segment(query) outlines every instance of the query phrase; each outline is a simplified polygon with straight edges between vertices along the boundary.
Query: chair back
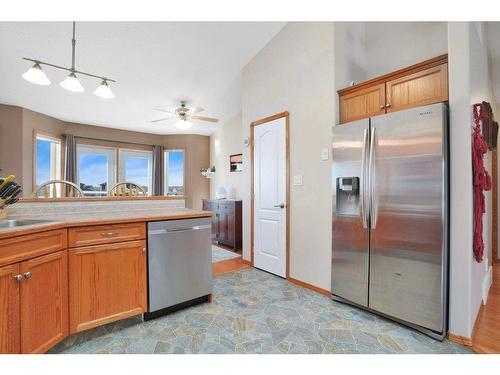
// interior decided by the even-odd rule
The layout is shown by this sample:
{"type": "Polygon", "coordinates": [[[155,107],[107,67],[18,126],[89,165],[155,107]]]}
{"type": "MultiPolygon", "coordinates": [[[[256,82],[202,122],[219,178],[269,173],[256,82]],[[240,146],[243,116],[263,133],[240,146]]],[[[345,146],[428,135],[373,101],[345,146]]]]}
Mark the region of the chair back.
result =
{"type": "Polygon", "coordinates": [[[77,185],[72,182],[63,180],[50,180],[36,187],[33,193],[33,197],[40,198],[51,198],[74,197],[82,197],[84,196],[83,192],[77,185]]]}
{"type": "Polygon", "coordinates": [[[143,187],[136,183],[131,181],[124,181],[116,184],[109,190],[108,196],[146,196],[146,192],[143,187]]]}

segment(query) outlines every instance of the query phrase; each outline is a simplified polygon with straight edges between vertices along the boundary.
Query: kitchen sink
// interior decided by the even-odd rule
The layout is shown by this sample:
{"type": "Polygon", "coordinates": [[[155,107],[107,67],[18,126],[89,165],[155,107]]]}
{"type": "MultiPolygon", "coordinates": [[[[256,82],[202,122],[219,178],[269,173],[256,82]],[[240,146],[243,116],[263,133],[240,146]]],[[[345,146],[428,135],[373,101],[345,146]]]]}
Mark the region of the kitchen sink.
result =
{"type": "Polygon", "coordinates": [[[17,220],[13,219],[15,220],[0,220],[0,229],[7,228],[13,228],[40,224],[49,223],[52,221],[48,220],[39,220],[35,219],[27,220],[17,220]]]}

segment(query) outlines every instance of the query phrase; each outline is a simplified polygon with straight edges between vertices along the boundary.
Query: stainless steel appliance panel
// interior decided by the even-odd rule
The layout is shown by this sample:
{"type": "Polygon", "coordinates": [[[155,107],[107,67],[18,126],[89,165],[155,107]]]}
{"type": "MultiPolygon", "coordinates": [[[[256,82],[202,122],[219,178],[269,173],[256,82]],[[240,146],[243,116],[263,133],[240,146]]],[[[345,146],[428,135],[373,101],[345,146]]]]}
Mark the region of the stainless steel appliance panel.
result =
{"type": "Polygon", "coordinates": [[[370,280],[369,307],[388,315],[439,332],[443,331],[445,324],[447,241],[447,151],[446,110],[443,103],[394,113],[372,119],[372,146],[369,164],[371,186],[370,211],[371,221],[370,280]]]}
{"type": "Polygon", "coordinates": [[[201,218],[197,219],[188,219],[154,222],[148,223],[148,246],[149,312],[152,312],[200,297],[212,293],[212,263],[211,240],[211,218],[201,218]]]}
{"type": "Polygon", "coordinates": [[[336,126],[333,128],[332,163],[333,206],[332,215],[332,294],[360,305],[367,306],[368,300],[368,260],[369,240],[367,198],[367,172],[369,129],[369,119],[336,126]],[[337,201],[341,202],[345,198],[351,204],[346,204],[347,210],[342,210],[337,207],[337,201]],[[338,199],[341,193],[342,198],[338,199]]]}

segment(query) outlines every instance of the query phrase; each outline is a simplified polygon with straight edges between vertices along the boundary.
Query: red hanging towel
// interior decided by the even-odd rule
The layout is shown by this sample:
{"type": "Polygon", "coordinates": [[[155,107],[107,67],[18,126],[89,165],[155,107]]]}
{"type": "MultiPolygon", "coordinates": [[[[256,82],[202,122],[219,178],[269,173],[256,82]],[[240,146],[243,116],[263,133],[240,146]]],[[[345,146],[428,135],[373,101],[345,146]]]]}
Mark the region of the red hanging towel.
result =
{"type": "Polygon", "coordinates": [[[488,113],[482,104],[477,104],[473,106],[474,117],[474,121],[472,139],[472,156],[473,178],[474,217],[474,227],[473,250],[475,260],[479,263],[483,261],[484,248],[484,244],[482,235],[483,231],[483,215],[485,212],[485,202],[484,191],[491,191],[491,179],[484,165],[484,155],[488,150],[488,146],[481,133],[480,122],[485,120],[488,113]]]}

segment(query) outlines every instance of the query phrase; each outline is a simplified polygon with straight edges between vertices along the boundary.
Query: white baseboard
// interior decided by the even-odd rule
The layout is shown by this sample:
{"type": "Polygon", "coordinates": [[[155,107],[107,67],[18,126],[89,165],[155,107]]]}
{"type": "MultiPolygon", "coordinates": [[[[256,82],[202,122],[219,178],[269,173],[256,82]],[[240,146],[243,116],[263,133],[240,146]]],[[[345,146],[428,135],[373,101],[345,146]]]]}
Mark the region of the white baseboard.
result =
{"type": "Polygon", "coordinates": [[[482,299],[484,304],[486,304],[490,287],[492,283],[492,266],[489,266],[489,267],[483,279],[482,286],[482,299]]]}

